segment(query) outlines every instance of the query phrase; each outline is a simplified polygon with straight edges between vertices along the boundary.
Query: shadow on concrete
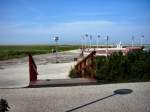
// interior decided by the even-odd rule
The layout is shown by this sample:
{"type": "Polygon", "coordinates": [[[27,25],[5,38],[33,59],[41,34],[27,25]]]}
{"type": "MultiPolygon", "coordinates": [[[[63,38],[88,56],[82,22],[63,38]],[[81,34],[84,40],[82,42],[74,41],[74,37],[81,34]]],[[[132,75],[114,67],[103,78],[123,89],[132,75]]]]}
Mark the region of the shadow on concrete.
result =
{"type": "Polygon", "coordinates": [[[129,94],[133,92],[133,90],[129,89],[117,89],[119,90],[115,90],[112,95],[109,95],[107,96],[96,100],[85,104],[71,109],[66,111],[67,112],[71,112],[84,107],[92,104],[106,99],[113,96],[118,95],[124,95],[129,94]]]}
{"type": "Polygon", "coordinates": [[[133,92],[133,90],[129,89],[117,89],[119,90],[115,90],[114,93],[115,94],[122,95],[129,94],[133,92]]]}

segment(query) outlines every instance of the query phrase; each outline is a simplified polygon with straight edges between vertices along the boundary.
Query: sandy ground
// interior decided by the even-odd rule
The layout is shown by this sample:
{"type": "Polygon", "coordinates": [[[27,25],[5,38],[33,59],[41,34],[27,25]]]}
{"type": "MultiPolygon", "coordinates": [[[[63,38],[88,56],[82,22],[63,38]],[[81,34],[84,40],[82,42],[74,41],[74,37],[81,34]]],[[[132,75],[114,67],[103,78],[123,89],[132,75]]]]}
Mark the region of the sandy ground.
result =
{"type": "MultiPolygon", "coordinates": [[[[61,63],[56,63],[55,54],[46,54],[38,55],[34,56],[34,59],[37,65],[39,75],[38,76],[39,79],[60,79],[69,78],[68,75],[69,71],[74,64],[74,58],[79,56],[79,51],[77,50],[71,50],[73,51],[69,51],[58,53],[58,61],[61,63]]],[[[14,59],[13,59],[2,61],[0,61],[0,88],[8,88],[23,87],[28,86],[29,82],[29,74],[28,61],[28,57],[24,57],[26,58],[14,59]]]]}
{"type": "Polygon", "coordinates": [[[0,89],[0,98],[8,99],[7,100],[10,107],[10,112],[150,112],[150,82],[145,82],[147,83],[132,83],[112,84],[100,85],[88,86],[84,86],[64,87],[42,88],[34,88],[14,89],[0,89]],[[132,90],[132,93],[128,94],[121,95],[119,94],[114,94],[114,91],[120,89],[128,89],[132,90]],[[75,109],[74,111],[70,111],[68,110],[75,109]],[[80,107],[77,109],[74,108],[80,107]]]}

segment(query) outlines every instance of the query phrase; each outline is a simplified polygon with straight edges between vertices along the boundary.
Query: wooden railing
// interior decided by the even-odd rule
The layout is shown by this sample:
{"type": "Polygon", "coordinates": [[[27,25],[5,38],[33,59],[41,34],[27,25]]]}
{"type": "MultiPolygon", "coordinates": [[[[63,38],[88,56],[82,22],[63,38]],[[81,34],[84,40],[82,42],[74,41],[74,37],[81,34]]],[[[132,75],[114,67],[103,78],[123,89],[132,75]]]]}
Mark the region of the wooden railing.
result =
{"type": "Polygon", "coordinates": [[[29,58],[29,74],[30,82],[33,81],[37,81],[37,77],[38,73],[37,71],[37,67],[31,54],[28,54],[29,58]]]}
{"type": "Polygon", "coordinates": [[[96,64],[95,59],[96,51],[92,51],[89,55],[84,58],[75,65],[75,70],[76,74],[78,77],[82,77],[95,78],[96,70],[96,64]]]}

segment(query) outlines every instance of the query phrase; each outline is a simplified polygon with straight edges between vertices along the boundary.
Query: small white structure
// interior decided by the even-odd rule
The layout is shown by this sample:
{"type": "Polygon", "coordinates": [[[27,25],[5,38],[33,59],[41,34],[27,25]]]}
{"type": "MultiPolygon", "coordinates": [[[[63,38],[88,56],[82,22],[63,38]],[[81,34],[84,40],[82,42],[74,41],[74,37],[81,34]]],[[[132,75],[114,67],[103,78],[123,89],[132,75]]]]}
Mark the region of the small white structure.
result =
{"type": "Polygon", "coordinates": [[[117,48],[122,48],[122,42],[120,41],[118,45],[117,43],[117,48]]]}

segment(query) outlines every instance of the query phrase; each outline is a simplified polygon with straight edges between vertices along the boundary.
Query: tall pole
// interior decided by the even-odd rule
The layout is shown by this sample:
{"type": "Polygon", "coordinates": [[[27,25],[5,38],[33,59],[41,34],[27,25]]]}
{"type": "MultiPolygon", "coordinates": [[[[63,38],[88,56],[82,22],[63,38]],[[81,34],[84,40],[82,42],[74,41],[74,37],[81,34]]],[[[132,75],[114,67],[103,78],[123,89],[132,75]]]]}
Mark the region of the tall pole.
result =
{"type": "Polygon", "coordinates": [[[92,42],[92,35],[90,35],[90,48],[91,50],[92,42]]]}
{"type": "Polygon", "coordinates": [[[143,34],[141,37],[141,46],[143,46],[143,42],[144,36],[143,34]]]}
{"type": "Polygon", "coordinates": [[[86,39],[88,36],[88,34],[85,34],[85,50],[86,48],[86,39]]]}
{"type": "Polygon", "coordinates": [[[132,36],[132,48],[134,45],[134,36],[132,36]]]}
{"type": "Polygon", "coordinates": [[[82,40],[82,46],[81,55],[84,56],[84,52],[83,54],[84,50],[84,36],[82,34],[81,38],[82,40]]]}
{"type": "Polygon", "coordinates": [[[100,35],[98,35],[97,38],[97,49],[99,46],[100,35]]]}
{"type": "Polygon", "coordinates": [[[58,62],[57,57],[58,59],[57,53],[58,53],[57,49],[58,51],[57,47],[58,45],[57,41],[58,43],[59,37],[57,36],[54,37],[55,44],[56,56],[56,64],[58,62]]]}
{"type": "Polygon", "coordinates": [[[85,37],[81,36],[82,42],[82,52],[83,50],[84,38],[85,37]]]}
{"type": "Polygon", "coordinates": [[[106,56],[108,56],[108,44],[109,36],[106,37],[107,41],[107,45],[106,52],[106,56]]]}

